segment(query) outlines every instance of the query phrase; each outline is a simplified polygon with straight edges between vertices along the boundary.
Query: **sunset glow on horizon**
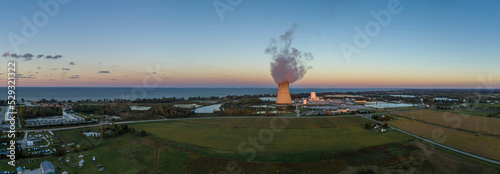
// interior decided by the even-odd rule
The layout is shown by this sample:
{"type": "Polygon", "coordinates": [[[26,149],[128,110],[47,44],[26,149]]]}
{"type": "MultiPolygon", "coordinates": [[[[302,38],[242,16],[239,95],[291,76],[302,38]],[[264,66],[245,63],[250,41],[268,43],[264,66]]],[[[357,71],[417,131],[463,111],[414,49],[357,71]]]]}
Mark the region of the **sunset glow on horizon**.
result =
{"type": "MultiPolygon", "coordinates": [[[[309,52],[315,57],[306,64],[311,67],[302,79],[290,84],[290,88],[475,88],[482,85],[500,89],[500,75],[498,51],[500,36],[498,32],[500,12],[496,9],[500,1],[485,1],[480,3],[469,1],[413,1],[401,0],[397,6],[400,11],[391,14],[389,22],[383,25],[371,12],[379,13],[383,10],[390,11],[390,1],[289,1],[286,6],[277,1],[260,1],[246,1],[225,12],[223,21],[219,16],[211,1],[156,1],[148,2],[128,1],[120,3],[116,1],[72,1],[60,5],[57,13],[48,17],[47,24],[39,27],[33,37],[23,36],[24,18],[33,23],[33,15],[44,9],[35,1],[7,1],[9,8],[0,9],[0,14],[10,18],[3,18],[3,23],[11,24],[0,28],[0,34],[4,38],[0,43],[0,54],[9,55],[0,57],[4,65],[10,61],[17,61],[18,87],[133,87],[137,86],[158,87],[255,87],[278,88],[270,72],[271,55],[263,53],[272,38],[280,38],[293,24],[297,24],[292,45],[302,52],[309,52]],[[374,22],[380,27],[378,33],[367,37],[370,41],[362,48],[356,47],[359,37],[356,28],[368,36],[366,27],[374,22]],[[347,58],[342,46],[343,42],[359,49],[347,58]],[[11,38],[12,34],[27,38],[27,42],[15,46],[11,38]],[[12,54],[23,55],[28,53],[35,55],[32,59],[12,58],[12,54]],[[61,58],[36,58],[37,55],[62,55],[61,58]],[[466,13],[474,9],[475,13],[466,13]]],[[[0,79],[6,80],[6,66],[4,66],[0,79]]]]}

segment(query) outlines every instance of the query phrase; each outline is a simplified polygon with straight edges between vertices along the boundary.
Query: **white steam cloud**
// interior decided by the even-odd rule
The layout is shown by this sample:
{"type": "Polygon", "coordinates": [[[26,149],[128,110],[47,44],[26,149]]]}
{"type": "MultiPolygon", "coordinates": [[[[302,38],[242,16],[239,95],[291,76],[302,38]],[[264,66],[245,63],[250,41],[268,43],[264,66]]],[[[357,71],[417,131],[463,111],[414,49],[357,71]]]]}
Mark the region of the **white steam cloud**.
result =
{"type": "Polygon", "coordinates": [[[287,81],[290,83],[292,83],[302,78],[306,73],[312,67],[305,64],[303,60],[308,61],[313,60],[313,55],[308,52],[301,52],[295,48],[291,46],[293,39],[293,34],[298,25],[294,24],[286,33],[280,36],[279,40],[271,39],[269,46],[265,49],[265,53],[272,56],[271,67],[271,73],[273,78],[276,83],[281,83],[287,81]],[[281,44],[283,45],[278,45],[278,41],[281,44]]]}

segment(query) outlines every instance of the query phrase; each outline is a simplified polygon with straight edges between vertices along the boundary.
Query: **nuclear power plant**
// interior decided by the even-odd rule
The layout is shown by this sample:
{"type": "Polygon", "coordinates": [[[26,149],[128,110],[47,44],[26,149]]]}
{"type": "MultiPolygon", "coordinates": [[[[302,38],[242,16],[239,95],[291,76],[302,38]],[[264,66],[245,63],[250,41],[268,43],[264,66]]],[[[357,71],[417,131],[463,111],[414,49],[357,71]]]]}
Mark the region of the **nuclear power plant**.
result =
{"type": "Polygon", "coordinates": [[[289,83],[290,82],[286,81],[278,84],[278,92],[276,102],[276,104],[281,104],[285,105],[288,104],[292,104],[292,102],[289,89],[289,83]]]}

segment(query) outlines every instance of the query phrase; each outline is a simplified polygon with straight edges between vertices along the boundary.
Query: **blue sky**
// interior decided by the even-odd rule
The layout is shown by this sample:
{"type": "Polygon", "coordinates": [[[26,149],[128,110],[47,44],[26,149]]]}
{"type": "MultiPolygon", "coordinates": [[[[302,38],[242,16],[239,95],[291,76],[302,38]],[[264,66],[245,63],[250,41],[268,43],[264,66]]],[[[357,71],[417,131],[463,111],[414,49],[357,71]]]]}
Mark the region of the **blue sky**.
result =
{"type": "MultiPolygon", "coordinates": [[[[356,27],[364,30],[366,24],[375,20],[369,12],[387,10],[389,1],[288,1],[242,0],[241,4],[232,6],[233,10],[224,13],[224,20],[220,20],[212,1],[73,1],[60,5],[58,13],[49,19],[47,24],[38,28],[38,33],[25,44],[20,44],[17,54],[31,53],[35,55],[63,55],[62,59],[34,59],[30,61],[18,60],[18,72],[29,78],[20,79],[22,85],[29,86],[132,86],[143,85],[144,79],[153,74],[161,79],[158,85],[168,87],[275,87],[269,69],[270,57],[263,53],[270,39],[279,37],[294,24],[299,24],[294,36],[293,46],[302,51],[311,52],[315,58],[307,63],[312,67],[302,79],[294,83],[291,87],[386,87],[473,88],[481,84],[480,78],[492,79],[487,84],[496,88],[500,87],[499,52],[497,48],[500,44],[498,1],[416,1],[400,0],[400,14],[392,14],[390,23],[385,27],[381,27],[379,34],[371,38],[371,42],[357,54],[353,54],[348,62],[339,46],[342,42],[353,45],[356,27]],[[105,75],[98,71],[110,71],[105,75]],[[156,73],[147,72],[152,68],[156,73]],[[72,61],[77,65],[68,65],[72,61]]],[[[43,0],[39,1],[2,1],[0,12],[2,24],[0,28],[0,53],[16,53],[7,37],[11,32],[22,36],[23,16],[32,21],[36,12],[44,12],[37,2],[53,2],[43,0]]],[[[2,62],[17,59],[3,57],[2,62]]],[[[219,0],[225,4],[230,4],[225,0],[219,0]]]]}

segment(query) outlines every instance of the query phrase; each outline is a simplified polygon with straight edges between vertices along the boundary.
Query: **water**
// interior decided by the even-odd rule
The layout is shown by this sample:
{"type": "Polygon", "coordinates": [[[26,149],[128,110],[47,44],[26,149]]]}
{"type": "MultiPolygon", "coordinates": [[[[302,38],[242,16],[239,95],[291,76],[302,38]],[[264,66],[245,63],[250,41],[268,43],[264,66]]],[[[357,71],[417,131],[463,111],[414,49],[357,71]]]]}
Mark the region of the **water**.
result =
{"type": "Polygon", "coordinates": [[[415,96],[411,95],[391,95],[389,96],[395,97],[408,98],[415,98],[415,96]]]}
{"type": "Polygon", "coordinates": [[[378,102],[368,102],[364,105],[367,107],[378,108],[389,108],[406,107],[412,107],[415,105],[413,104],[397,103],[378,102]]]}
{"type": "Polygon", "coordinates": [[[275,97],[260,97],[262,98],[258,98],[264,101],[276,101],[277,98],[275,97]]]}
{"type": "Polygon", "coordinates": [[[214,113],[212,112],[217,111],[221,110],[219,109],[221,106],[221,104],[215,104],[213,105],[206,106],[204,107],[196,108],[194,112],[197,113],[214,113]]]}
{"type": "MultiPolygon", "coordinates": [[[[72,100],[74,101],[84,99],[98,100],[99,99],[123,99],[150,98],[175,97],[180,98],[199,97],[205,97],[216,96],[223,97],[229,95],[243,95],[266,94],[277,94],[277,88],[133,88],[125,87],[121,88],[111,87],[20,87],[16,89],[16,99],[22,99],[35,101],[41,99],[72,100]]],[[[399,89],[376,88],[291,88],[290,93],[306,93],[315,92],[319,93],[326,92],[350,92],[373,91],[384,91],[397,90],[399,89]]],[[[0,91],[0,98],[5,100],[7,97],[7,88],[3,88],[0,91]]]]}

